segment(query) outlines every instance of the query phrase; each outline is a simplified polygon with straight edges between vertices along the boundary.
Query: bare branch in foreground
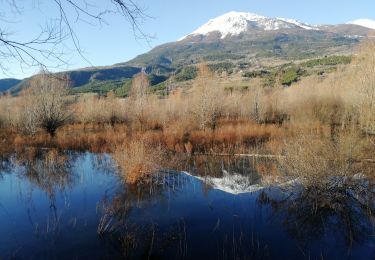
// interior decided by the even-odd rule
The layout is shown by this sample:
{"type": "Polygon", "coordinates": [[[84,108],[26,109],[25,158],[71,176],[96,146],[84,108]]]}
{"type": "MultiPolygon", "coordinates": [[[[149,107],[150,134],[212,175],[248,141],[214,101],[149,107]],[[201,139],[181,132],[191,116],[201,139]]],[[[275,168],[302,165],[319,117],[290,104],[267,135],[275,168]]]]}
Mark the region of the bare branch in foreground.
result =
{"type": "MultiPolygon", "coordinates": [[[[136,38],[141,38],[149,42],[150,37],[142,31],[141,24],[147,17],[142,9],[132,0],[109,0],[103,1],[103,7],[95,5],[93,0],[54,0],[49,3],[56,10],[46,10],[46,13],[55,13],[52,11],[57,11],[57,17],[48,17],[45,27],[41,27],[37,35],[31,39],[21,40],[23,35],[17,35],[10,33],[9,27],[14,23],[7,19],[4,9],[11,13],[12,17],[16,15],[21,16],[24,12],[25,2],[18,0],[6,0],[2,5],[6,6],[0,14],[0,56],[0,69],[5,73],[9,71],[8,65],[15,62],[20,64],[21,68],[28,67],[40,67],[44,69],[51,68],[58,68],[64,65],[69,65],[69,55],[75,52],[83,59],[89,63],[80,44],[80,40],[74,29],[74,25],[81,23],[87,23],[93,26],[101,26],[107,23],[105,19],[105,15],[118,15],[123,17],[128,24],[130,24],[136,38]]],[[[38,8],[32,5],[32,8],[38,8]]]]}

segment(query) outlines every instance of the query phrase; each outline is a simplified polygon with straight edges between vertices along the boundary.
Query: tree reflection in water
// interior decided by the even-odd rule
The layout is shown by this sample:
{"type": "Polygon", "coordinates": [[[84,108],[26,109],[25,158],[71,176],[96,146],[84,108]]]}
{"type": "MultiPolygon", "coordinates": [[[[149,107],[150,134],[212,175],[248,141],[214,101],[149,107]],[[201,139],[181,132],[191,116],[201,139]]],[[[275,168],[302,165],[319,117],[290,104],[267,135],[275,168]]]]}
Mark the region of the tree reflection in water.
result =
{"type": "Polygon", "coordinates": [[[13,167],[11,161],[9,157],[0,155],[0,178],[2,178],[4,173],[9,173],[11,172],[13,167]]]}
{"type": "MultiPolygon", "coordinates": [[[[127,258],[191,258],[203,255],[212,258],[234,259],[303,256],[298,249],[302,249],[307,254],[318,258],[321,248],[327,248],[326,254],[338,257],[346,256],[346,247],[352,248],[353,256],[363,249],[368,257],[368,248],[372,250],[374,230],[374,184],[359,175],[351,179],[330,178],[324,185],[302,185],[297,181],[284,185],[266,188],[262,191],[238,195],[212,186],[208,180],[240,176],[249,178],[248,185],[256,183],[262,186],[266,175],[273,166],[265,164],[253,164],[252,160],[246,159],[234,161],[229,158],[190,158],[190,168],[185,165],[191,175],[172,172],[159,172],[148,182],[137,185],[121,183],[121,176],[114,174],[117,169],[109,155],[98,155],[67,153],[54,150],[31,150],[5,161],[1,166],[6,181],[8,171],[15,174],[8,180],[23,180],[17,197],[23,198],[25,189],[31,188],[26,203],[14,207],[26,206],[28,221],[33,225],[27,230],[42,238],[40,248],[54,247],[58,256],[57,245],[64,243],[68,246],[73,237],[83,246],[70,255],[78,254],[83,250],[90,251],[89,243],[95,243],[98,249],[93,254],[113,252],[127,258]],[[86,209],[86,194],[90,194],[90,207],[86,209]],[[51,244],[46,245],[46,239],[51,240],[51,244]],[[337,247],[337,251],[326,245],[337,247]],[[77,224],[70,224],[74,218],[77,224]],[[279,237],[285,238],[282,242],[279,237]]],[[[10,209],[16,199],[5,205],[10,209]]],[[[21,237],[26,233],[20,230],[21,237]]],[[[13,186],[9,184],[11,192],[13,186]]]]}
{"type": "Polygon", "coordinates": [[[66,152],[61,152],[55,149],[47,150],[41,150],[29,149],[26,153],[17,155],[15,158],[17,164],[23,167],[24,171],[24,175],[30,183],[34,184],[49,195],[51,202],[55,200],[55,196],[58,191],[63,191],[74,184],[74,176],[71,171],[72,166],[73,164],[74,156],[70,156],[70,154],[66,152]]]}
{"type": "MultiPolygon", "coordinates": [[[[30,148],[23,153],[19,153],[13,157],[14,162],[13,164],[19,167],[22,178],[26,178],[28,182],[34,185],[47,194],[49,201],[49,211],[45,233],[53,233],[57,234],[59,230],[59,216],[57,212],[56,199],[56,195],[59,193],[64,193],[68,188],[73,186],[76,178],[71,169],[75,159],[75,156],[67,152],[62,152],[55,149],[45,149],[43,150],[30,148]]],[[[30,222],[33,217],[31,217],[30,209],[28,209],[30,222]]],[[[29,199],[31,204],[32,198],[30,193],[29,199]]]]}
{"type": "MultiPolygon", "coordinates": [[[[102,217],[97,231],[100,236],[116,244],[126,258],[132,258],[165,256],[172,256],[182,258],[195,255],[194,250],[202,250],[205,246],[197,248],[188,248],[188,233],[191,239],[196,236],[196,240],[200,241],[201,232],[206,232],[208,237],[217,243],[214,248],[218,247],[217,251],[210,249],[212,254],[225,258],[230,255],[245,256],[249,255],[249,247],[254,249],[250,251],[264,254],[263,249],[255,248],[250,241],[244,238],[246,231],[237,226],[240,230],[217,231],[211,224],[219,227],[224,230],[225,220],[220,220],[226,213],[219,211],[214,218],[215,224],[203,216],[205,209],[202,213],[196,212],[188,215],[184,215],[184,210],[175,205],[171,206],[169,213],[163,217],[165,208],[161,205],[169,205],[167,200],[174,196],[187,196],[192,199],[186,192],[191,192],[186,187],[198,187],[202,189],[202,195],[208,197],[208,191],[215,187],[205,182],[206,180],[224,178],[228,175],[235,176],[243,176],[249,185],[257,183],[260,177],[252,160],[247,158],[215,157],[200,156],[191,158],[183,163],[191,175],[179,173],[162,173],[154,175],[150,182],[137,185],[126,185],[113,197],[108,197],[103,200],[100,206],[102,217]],[[202,218],[202,223],[206,221],[208,226],[199,231],[187,224],[196,218],[202,218]],[[236,233],[239,237],[232,240],[236,233]]],[[[203,205],[210,211],[210,205],[203,205]]],[[[198,200],[199,208],[201,205],[203,201],[198,200]]],[[[190,241],[189,245],[193,247],[194,242],[190,241]]],[[[197,205],[191,204],[192,209],[197,205]]],[[[257,241],[258,247],[261,241],[257,241]]],[[[232,196],[226,192],[227,196],[232,196]]]]}
{"type": "Polygon", "coordinates": [[[124,184],[124,188],[111,198],[104,198],[99,207],[102,213],[102,217],[99,224],[97,232],[101,237],[109,239],[119,247],[124,257],[137,257],[147,258],[160,252],[172,245],[178,243],[177,253],[181,256],[185,255],[187,251],[186,244],[186,228],[183,220],[177,220],[169,225],[171,227],[167,230],[159,230],[158,224],[154,221],[153,216],[143,218],[138,215],[139,218],[131,216],[131,212],[149,208],[154,205],[166,203],[168,198],[167,193],[176,193],[189,179],[182,175],[174,172],[160,172],[159,174],[155,174],[150,182],[136,185],[132,184],[124,184]]]}
{"type": "MultiPolygon", "coordinates": [[[[187,232],[189,228],[184,219],[186,215],[180,215],[180,218],[168,217],[168,225],[163,218],[153,214],[163,214],[156,209],[161,205],[167,205],[168,198],[180,194],[179,191],[186,185],[192,184],[199,180],[203,180],[201,187],[203,195],[208,196],[208,191],[215,187],[205,182],[213,178],[224,178],[228,175],[235,176],[243,176],[249,186],[261,180],[253,160],[246,158],[196,156],[189,158],[181,164],[193,175],[188,175],[180,173],[162,173],[154,175],[150,182],[137,185],[124,184],[123,188],[114,197],[106,197],[100,205],[102,216],[97,231],[100,236],[116,244],[126,258],[150,257],[171,255],[183,258],[191,254],[188,250],[187,232]]],[[[217,241],[220,252],[211,252],[219,256],[231,254],[244,256],[249,254],[248,250],[250,245],[252,252],[258,253],[264,249],[254,248],[250,242],[245,245],[240,246],[245,240],[243,230],[237,232],[241,236],[232,241],[231,237],[235,236],[235,232],[222,234],[219,238],[211,237],[217,241]],[[236,248],[235,252],[227,252],[228,248],[236,248]]],[[[181,209],[172,208],[178,211],[177,215],[182,214],[181,209]]],[[[213,228],[209,227],[204,232],[212,232],[213,228]]],[[[217,225],[219,218],[215,219],[217,225]]],[[[199,232],[193,234],[199,236],[199,232]]],[[[202,217],[196,214],[197,218],[202,217]]],[[[257,241],[258,246],[261,241],[257,241]]]]}
{"type": "Polygon", "coordinates": [[[359,244],[371,239],[374,234],[375,221],[374,216],[375,211],[374,196],[374,185],[367,180],[363,179],[346,179],[332,181],[330,186],[313,185],[305,187],[296,185],[290,191],[279,188],[270,188],[261,192],[258,199],[259,205],[267,205],[271,206],[273,213],[272,219],[281,220],[284,227],[288,233],[299,242],[301,247],[308,246],[311,241],[323,240],[332,237],[332,239],[343,239],[343,243],[350,249],[357,243],[359,244]]]}

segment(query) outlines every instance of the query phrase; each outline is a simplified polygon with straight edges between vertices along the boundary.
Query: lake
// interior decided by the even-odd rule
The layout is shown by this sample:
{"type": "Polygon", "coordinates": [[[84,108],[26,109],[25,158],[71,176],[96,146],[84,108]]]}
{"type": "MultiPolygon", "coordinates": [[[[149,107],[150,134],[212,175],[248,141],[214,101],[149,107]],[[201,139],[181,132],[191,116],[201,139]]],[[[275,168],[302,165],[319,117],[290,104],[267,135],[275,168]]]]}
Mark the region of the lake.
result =
{"type": "Polygon", "coordinates": [[[0,259],[103,259],[126,258],[171,259],[318,259],[375,259],[374,219],[367,209],[357,204],[351,196],[346,199],[344,210],[333,211],[323,206],[312,214],[313,203],[299,195],[301,187],[292,179],[284,183],[264,185],[264,172],[269,168],[249,159],[201,158],[193,159],[183,172],[165,171],[158,173],[150,183],[135,186],[125,184],[109,155],[71,152],[52,157],[61,161],[57,165],[47,158],[20,159],[15,156],[3,158],[0,165],[0,259]]]}

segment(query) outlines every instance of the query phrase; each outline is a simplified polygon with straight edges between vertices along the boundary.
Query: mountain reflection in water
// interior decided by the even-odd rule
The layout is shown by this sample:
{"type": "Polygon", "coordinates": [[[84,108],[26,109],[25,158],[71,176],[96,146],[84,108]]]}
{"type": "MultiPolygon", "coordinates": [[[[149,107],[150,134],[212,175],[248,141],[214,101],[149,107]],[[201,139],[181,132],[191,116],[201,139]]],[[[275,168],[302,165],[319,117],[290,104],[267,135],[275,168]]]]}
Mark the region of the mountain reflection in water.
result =
{"type": "Polygon", "coordinates": [[[67,153],[52,151],[31,151],[27,154],[4,159],[0,164],[0,258],[77,259],[96,258],[200,258],[226,259],[231,258],[344,258],[366,259],[375,257],[374,245],[373,186],[368,183],[363,184],[358,194],[338,189],[325,193],[321,191],[320,197],[313,196],[296,182],[290,182],[286,185],[265,185],[266,173],[273,169],[272,163],[246,159],[232,160],[228,158],[193,158],[183,173],[170,171],[158,173],[150,183],[136,186],[124,184],[110,156],[85,153],[67,153]]]}

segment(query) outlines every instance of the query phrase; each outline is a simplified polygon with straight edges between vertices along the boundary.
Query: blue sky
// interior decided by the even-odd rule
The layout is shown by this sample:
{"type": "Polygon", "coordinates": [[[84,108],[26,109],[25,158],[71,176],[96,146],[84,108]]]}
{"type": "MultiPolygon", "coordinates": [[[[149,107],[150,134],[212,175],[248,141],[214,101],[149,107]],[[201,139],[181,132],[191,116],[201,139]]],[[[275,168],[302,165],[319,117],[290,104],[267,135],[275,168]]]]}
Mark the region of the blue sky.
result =
{"type": "MultiPolygon", "coordinates": [[[[114,16],[106,17],[109,24],[101,27],[80,23],[74,25],[74,29],[79,37],[81,46],[84,50],[84,54],[89,63],[73,52],[69,57],[69,66],[62,67],[58,70],[72,69],[93,65],[96,66],[109,65],[129,60],[137,55],[148,51],[153,47],[163,43],[173,41],[191,32],[210,19],[230,11],[236,11],[251,12],[272,17],[292,18],[311,24],[332,24],[343,23],[360,18],[366,18],[375,20],[375,0],[340,0],[310,0],[306,1],[284,0],[193,0],[186,1],[165,0],[139,0],[138,3],[146,9],[146,13],[150,16],[142,25],[143,31],[155,37],[149,46],[144,40],[135,39],[131,28],[124,20],[114,16]]],[[[6,23],[0,19],[0,28],[5,28],[13,32],[18,39],[28,39],[37,32],[38,26],[44,23],[46,17],[54,16],[49,1],[38,0],[43,3],[37,7],[33,6],[26,6],[20,16],[5,9],[1,10],[12,23],[6,23]]],[[[23,78],[37,72],[38,68],[21,68],[18,63],[7,64],[9,69],[7,74],[0,70],[0,78],[10,77],[23,78]]],[[[91,0],[99,5],[105,0],[91,0]]],[[[0,1],[0,5],[6,5],[4,1],[0,1]]]]}

